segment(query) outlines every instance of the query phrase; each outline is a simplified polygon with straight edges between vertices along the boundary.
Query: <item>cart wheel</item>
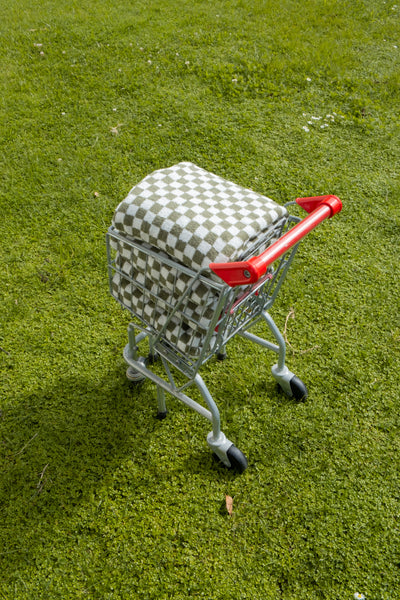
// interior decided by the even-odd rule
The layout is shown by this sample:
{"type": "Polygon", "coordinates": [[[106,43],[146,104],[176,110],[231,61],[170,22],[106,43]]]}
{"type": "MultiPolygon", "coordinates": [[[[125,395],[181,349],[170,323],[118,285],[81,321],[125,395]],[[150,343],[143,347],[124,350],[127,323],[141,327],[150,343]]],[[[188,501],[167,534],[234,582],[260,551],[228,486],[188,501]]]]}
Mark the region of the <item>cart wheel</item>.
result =
{"type": "Polygon", "coordinates": [[[165,410],[166,411],[161,411],[157,412],[156,417],[159,420],[164,420],[167,416],[167,411],[165,410]]]}
{"type": "Polygon", "coordinates": [[[306,385],[296,376],[294,376],[290,381],[290,386],[293,396],[296,401],[302,401],[306,399],[308,395],[308,391],[306,385]]]}
{"type": "Polygon", "coordinates": [[[231,466],[230,468],[234,471],[238,473],[244,472],[248,465],[246,457],[237,447],[232,444],[227,451],[227,456],[229,460],[231,466]]]}
{"type": "Polygon", "coordinates": [[[148,363],[152,365],[153,364],[157,362],[160,358],[160,355],[156,352],[153,354],[149,353],[147,357],[147,359],[148,363]]]}
{"type": "Polygon", "coordinates": [[[126,371],[126,376],[130,382],[135,383],[139,383],[145,380],[146,378],[145,376],[141,374],[141,373],[130,366],[129,366],[126,371]]]}

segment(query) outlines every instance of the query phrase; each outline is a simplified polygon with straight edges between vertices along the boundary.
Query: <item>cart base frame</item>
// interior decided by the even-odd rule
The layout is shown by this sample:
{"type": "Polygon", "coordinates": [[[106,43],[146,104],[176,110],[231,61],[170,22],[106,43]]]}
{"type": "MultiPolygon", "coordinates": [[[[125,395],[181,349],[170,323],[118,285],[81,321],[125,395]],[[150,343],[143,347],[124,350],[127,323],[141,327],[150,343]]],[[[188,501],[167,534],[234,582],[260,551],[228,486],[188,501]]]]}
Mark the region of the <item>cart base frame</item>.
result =
{"type": "MultiPolygon", "coordinates": [[[[183,385],[177,385],[170,368],[170,362],[164,357],[150,353],[147,357],[139,355],[139,345],[145,338],[149,338],[150,350],[152,347],[150,331],[142,331],[136,336],[135,331],[136,327],[134,323],[130,323],[128,327],[128,343],[124,349],[123,356],[128,366],[126,375],[131,382],[138,383],[147,379],[156,384],[157,396],[157,415],[158,419],[164,419],[167,414],[165,392],[170,394],[211,422],[212,430],[207,437],[207,442],[214,453],[223,464],[237,472],[243,472],[247,467],[247,460],[245,456],[225,435],[221,430],[221,422],[219,410],[206,384],[197,371],[191,378],[181,371],[188,379],[183,385]],[[204,402],[205,406],[199,403],[185,393],[187,389],[194,385],[198,389],[204,402]],[[164,369],[165,378],[155,373],[150,367],[156,358],[160,358],[164,369]]],[[[272,374],[285,394],[299,401],[307,398],[307,389],[303,382],[291,372],[285,364],[286,354],[286,344],[284,338],[268,311],[262,311],[258,320],[251,323],[251,327],[263,320],[274,339],[274,343],[247,330],[240,331],[239,335],[277,354],[279,360],[271,367],[272,374]]],[[[218,358],[224,358],[223,354],[220,349],[218,358]]]]}

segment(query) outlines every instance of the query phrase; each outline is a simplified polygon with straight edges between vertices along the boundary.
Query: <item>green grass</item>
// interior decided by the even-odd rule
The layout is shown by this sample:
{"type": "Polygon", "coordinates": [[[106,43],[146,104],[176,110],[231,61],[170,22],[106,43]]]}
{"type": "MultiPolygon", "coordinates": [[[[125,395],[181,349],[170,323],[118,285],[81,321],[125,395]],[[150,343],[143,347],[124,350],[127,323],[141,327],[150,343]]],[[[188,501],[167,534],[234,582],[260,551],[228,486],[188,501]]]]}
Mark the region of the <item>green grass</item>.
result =
{"type": "Polygon", "coordinates": [[[379,0],[285,0],[113,2],[106,0],[55,1],[15,0],[0,7],[1,238],[0,429],[0,597],[8,600],[89,598],[96,600],[187,598],[277,600],[351,599],[359,591],[369,600],[400,599],[399,472],[399,234],[399,6],[379,0]],[[282,329],[292,307],[295,317],[288,319],[289,367],[309,385],[310,399],[298,406],[278,393],[269,371],[275,358],[241,339],[232,341],[227,363],[210,362],[202,373],[221,409],[225,433],[249,456],[249,469],[239,478],[212,461],[205,438],[210,426],[197,415],[168,397],[169,416],[163,423],[155,420],[155,390],[149,382],[133,390],[126,380],[122,354],[129,317],[108,294],[104,236],[114,209],[133,184],[154,169],[172,165],[185,159],[283,202],[301,195],[338,194],[344,202],[343,212],[311,234],[303,244],[272,313],[282,329]],[[234,498],[231,517],[223,509],[226,493],[234,498]]]}

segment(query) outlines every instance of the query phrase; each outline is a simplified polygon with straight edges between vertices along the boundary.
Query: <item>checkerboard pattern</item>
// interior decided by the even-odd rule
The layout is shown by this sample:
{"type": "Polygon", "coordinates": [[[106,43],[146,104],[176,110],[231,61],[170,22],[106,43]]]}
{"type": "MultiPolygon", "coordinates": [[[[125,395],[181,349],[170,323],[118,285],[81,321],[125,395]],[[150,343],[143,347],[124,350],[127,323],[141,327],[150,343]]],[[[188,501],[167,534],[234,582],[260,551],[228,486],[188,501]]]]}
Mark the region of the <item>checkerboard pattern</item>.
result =
{"type": "Polygon", "coordinates": [[[129,236],[147,243],[158,248],[190,268],[197,270],[208,267],[209,263],[242,260],[251,254],[253,247],[258,246],[259,239],[272,226],[283,217],[287,216],[286,209],[270,199],[206,171],[191,163],[183,162],[172,167],[156,171],[145,178],[131,190],[126,199],[120,203],[115,212],[113,222],[116,229],[129,236]]]}
{"type": "MultiPolygon", "coordinates": [[[[178,269],[166,265],[165,258],[197,271],[208,268],[209,263],[242,260],[262,251],[277,238],[288,215],[286,209],[271,200],[252,191],[225,180],[190,163],[185,162],[153,173],[136,185],[116,209],[113,221],[114,228],[122,234],[127,242],[112,240],[116,252],[112,282],[112,294],[146,325],[158,333],[165,327],[164,338],[183,354],[194,357],[198,355],[215,313],[218,299],[217,293],[202,280],[196,278],[189,295],[183,302],[182,297],[194,278],[178,269]],[[139,242],[140,248],[131,244],[130,240],[139,242]]],[[[214,274],[208,272],[208,277],[217,278],[214,274]]]]}
{"type": "Polygon", "coordinates": [[[112,280],[112,294],[147,326],[158,332],[165,326],[164,338],[182,353],[194,357],[199,354],[203,341],[215,312],[218,298],[212,288],[199,279],[193,281],[193,277],[177,269],[168,266],[163,262],[167,255],[143,243],[140,249],[130,243],[112,241],[113,248],[117,250],[114,266],[115,270],[112,280]],[[182,300],[183,296],[189,285],[192,285],[190,293],[182,300]],[[170,314],[176,309],[175,314],[170,314]]]}

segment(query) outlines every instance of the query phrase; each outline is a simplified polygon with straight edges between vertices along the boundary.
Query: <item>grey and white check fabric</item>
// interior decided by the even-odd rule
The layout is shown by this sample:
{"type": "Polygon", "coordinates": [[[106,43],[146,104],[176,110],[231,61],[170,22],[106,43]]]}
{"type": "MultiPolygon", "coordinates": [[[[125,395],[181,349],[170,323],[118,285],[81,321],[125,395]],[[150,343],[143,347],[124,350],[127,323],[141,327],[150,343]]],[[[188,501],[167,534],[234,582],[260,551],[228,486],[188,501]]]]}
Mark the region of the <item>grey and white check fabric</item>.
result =
{"type": "Polygon", "coordinates": [[[142,250],[125,242],[118,241],[114,246],[117,251],[115,259],[115,270],[112,280],[112,294],[117,299],[143,322],[158,333],[167,324],[164,334],[166,340],[184,354],[190,353],[193,358],[200,352],[202,343],[215,312],[217,298],[211,287],[198,279],[193,282],[193,278],[177,269],[171,269],[162,261],[167,257],[164,253],[143,243],[142,250]],[[182,302],[182,298],[189,285],[192,285],[190,294],[182,302]],[[157,254],[156,258],[146,253],[148,250],[157,254]],[[175,314],[171,315],[172,311],[177,308],[175,314]]]}
{"type": "Polygon", "coordinates": [[[195,282],[187,299],[182,303],[181,298],[191,281],[190,276],[166,265],[163,259],[169,258],[196,271],[207,268],[210,262],[225,262],[242,260],[270,245],[280,235],[280,226],[287,218],[287,210],[270,199],[206,171],[191,163],[186,162],[152,173],[135,186],[117,208],[113,220],[113,227],[124,235],[127,243],[119,241],[116,245],[115,270],[112,281],[112,294],[127,308],[158,333],[168,321],[164,338],[184,354],[198,355],[216,309],[217,297],[210,287],[200,280],[195,282]],[[129,244],[129,239],[139,241],[143,251],[129,244]],[[178,304],[180,309],[171,316],[172,311],[178,304]]]}
{"type": "Polygon", "coordinates": [[[145,178],[132,189],[125,200],[120,203],[115,212],[113,222],[116,229],[129,236],[147,243],[158,248],[185,265],[195,270],[206,268],[212,262],[223,262],[241,260],[250,254],[253,247],[258,246],[259,239],[269,228],[282,218],[287,216],[286,209],[268,198],[224,179],[188,162],[182,162],[172,167],[156,171],[145,178]]]}

